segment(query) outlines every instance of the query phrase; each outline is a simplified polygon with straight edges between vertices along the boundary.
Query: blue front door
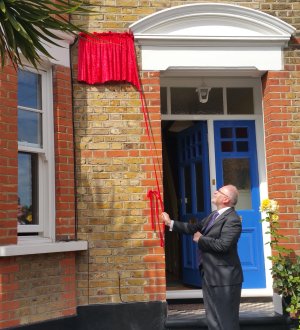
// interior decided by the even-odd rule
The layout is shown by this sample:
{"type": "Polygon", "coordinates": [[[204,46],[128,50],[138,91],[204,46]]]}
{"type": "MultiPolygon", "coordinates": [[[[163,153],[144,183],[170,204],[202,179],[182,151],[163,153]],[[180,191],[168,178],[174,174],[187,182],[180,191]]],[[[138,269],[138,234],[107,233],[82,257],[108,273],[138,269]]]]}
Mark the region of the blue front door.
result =
{"type": "Polygon", "coordinates": [[[260,220],[259,206],[260,204],[259,187],[255,127],[255,122],[250,120],[240,121],[214,121],[214,132],[215,148],[217,189],[226,184],[234,184],[239,190],[239,201],[236,208],[242,220],[242,233],[238,247],[244,275],[244,281],[243,288],[265,288],[266,285],[262,233],[262,228],[260,220]]]}
{"type": "MultiPolygon", "coordinates": [[[[209,167],[208,162],[207,129],[206,122],[198,122],[197,124],[185,130],[178,134],[179,181],[180,220],[187,222],[195,222],[200,220],[210,213],[211,206],[210,197],[209,167]]],[[[183,283],[200,287],[201,283],[197,259],[197,253],[198,249],[196,244],[192,241],[192,236],[186,235],[182,235],[182,263],[183,283]]]]}

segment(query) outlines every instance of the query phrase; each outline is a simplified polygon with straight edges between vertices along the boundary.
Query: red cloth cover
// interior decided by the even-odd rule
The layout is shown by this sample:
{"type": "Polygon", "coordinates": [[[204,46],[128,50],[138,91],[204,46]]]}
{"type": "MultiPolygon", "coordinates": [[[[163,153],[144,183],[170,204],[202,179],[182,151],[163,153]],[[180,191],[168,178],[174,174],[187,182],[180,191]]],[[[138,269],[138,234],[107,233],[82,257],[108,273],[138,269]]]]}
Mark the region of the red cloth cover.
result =
{"type": "Polygon", "coordinates": [[[134,37],[132,33],[116,33],[114,32],[100,33],[95,32],[89,35],[81,32],[79,39],[78,52],[78,80],[90,84],[98,84],[111,81],[120,82],[128,82],[135,86],[140,91],[140,85],[136,62],[134,43],[134,37]]]}

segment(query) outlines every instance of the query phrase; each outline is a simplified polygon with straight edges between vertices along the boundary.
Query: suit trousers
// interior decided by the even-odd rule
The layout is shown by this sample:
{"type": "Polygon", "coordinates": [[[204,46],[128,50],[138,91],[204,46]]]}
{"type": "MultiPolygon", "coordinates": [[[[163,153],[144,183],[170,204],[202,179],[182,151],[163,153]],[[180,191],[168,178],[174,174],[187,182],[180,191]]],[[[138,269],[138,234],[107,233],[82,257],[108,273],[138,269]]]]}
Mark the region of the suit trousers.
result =
{"type": "Polygon", "coordinates": [[[203,298],[205,309],[208,328],[210,330],[239,330],[239,308],[240,304],[241,288],[242,284],[221,286],[212,286],[208,284],[205,278],[204,273],[202,279],[202,284],[203,298]]]}

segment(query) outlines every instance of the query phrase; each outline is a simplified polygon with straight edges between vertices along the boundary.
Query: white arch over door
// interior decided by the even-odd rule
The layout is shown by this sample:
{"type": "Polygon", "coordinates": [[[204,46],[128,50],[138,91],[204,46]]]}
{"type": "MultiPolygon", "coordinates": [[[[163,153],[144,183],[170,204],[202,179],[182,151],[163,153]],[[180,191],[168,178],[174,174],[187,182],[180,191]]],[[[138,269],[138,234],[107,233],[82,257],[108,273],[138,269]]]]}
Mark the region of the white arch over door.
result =
{"type": "Polygon", "coordinates": [[[251,75],[269,70],[281,70],[283,66],[282,50],[287,44],[296,29],[290,25],[277,18],[259,11],[235,5],[212,3],[199,3],[169,8],[150,15],[138,21],[130,26],[136,41],[141,47],[142,55],[142,70],[152,70],[183,69],[228,70],[233,71],[237,69],[246,71],[251,75]]]}

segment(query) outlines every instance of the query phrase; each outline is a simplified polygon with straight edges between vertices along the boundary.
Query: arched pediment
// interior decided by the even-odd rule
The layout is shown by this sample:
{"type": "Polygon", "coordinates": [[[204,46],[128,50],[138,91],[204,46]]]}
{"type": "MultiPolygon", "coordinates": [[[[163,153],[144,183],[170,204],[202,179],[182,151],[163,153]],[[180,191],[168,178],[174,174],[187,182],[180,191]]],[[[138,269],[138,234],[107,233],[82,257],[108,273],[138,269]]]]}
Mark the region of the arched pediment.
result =
{"type": "Polygon", "coordinates": [[[216,3],[198,3],[168,8],[148,16],[132,24],[130,28],[134,35],[136,42],[141,46],[142,56],[142,69],[147,70],[166,70],[170,68],[195,69],[210,68],[216,70],[229,70],[244,69],[257,71],[259,75],[268,70],[282,70],[283,60],[282,50],[287,44],[296,29],[282,20],[268,14],[252,9],[236,5],[216,3]]]}
{"type": "Polygon", "coordinates": [[[221,42],[225,40],[233,42],[267,42],[285,44],[290,38],[295,29],[288,24],[277,18],[259,11],[235,5],[212,3],[200,3],[180,6],[166,9],[148,16],[131,25],[130,28],[134,34],[136,39],[142,44],[150,44],[152,40],[161,40],[172,43],[172,40],[185,40],[185,44],[199,43],[204,42],[221,42]]]}

